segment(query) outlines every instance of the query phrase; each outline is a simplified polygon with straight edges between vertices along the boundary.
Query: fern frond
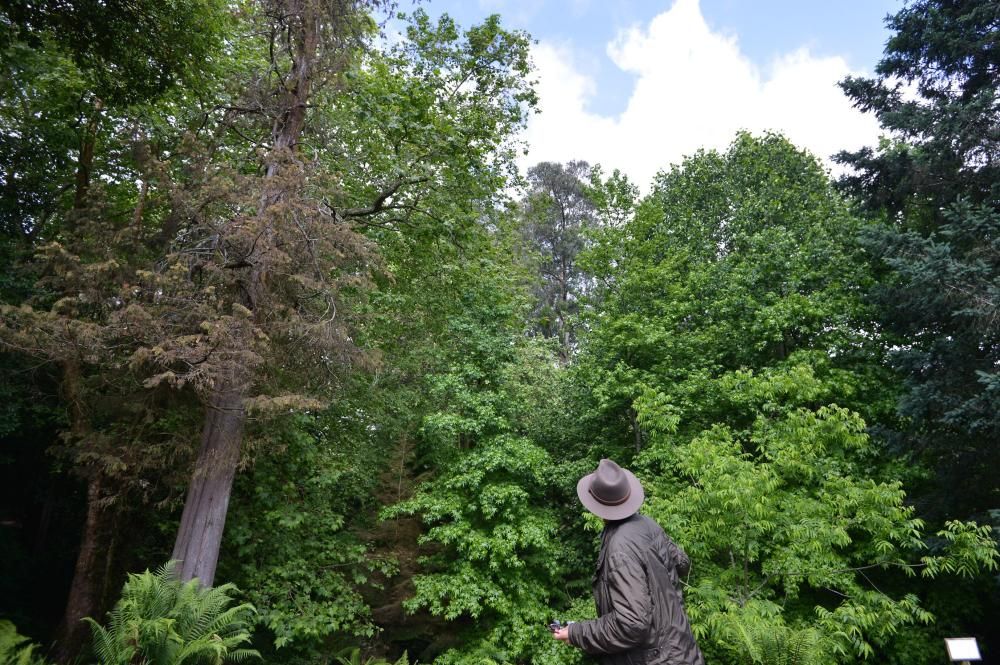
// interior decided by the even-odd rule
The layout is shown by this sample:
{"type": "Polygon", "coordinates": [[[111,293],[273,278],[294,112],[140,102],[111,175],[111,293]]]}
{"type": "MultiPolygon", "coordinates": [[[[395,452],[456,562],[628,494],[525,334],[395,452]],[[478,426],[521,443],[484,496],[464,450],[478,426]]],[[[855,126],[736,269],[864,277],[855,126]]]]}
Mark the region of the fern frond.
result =
{"type": "Polygon", "coordinates": [[[41,656],[35,654],[36,644],[32,643],[29,638],[18,633],[13,623],[4,619],[0,624],[0,664],[7,665],[47,665],[47,661],[41,656]]]}
{"type": "Polygon", "coordinates": [[[231,584],[205,589],[199,588],[197,581],[182,582],[177,579],[175,562],[169,562],[152,573],[148,570],[128,576],[120,599],[108,616],[107,626],[103,627],[89,619],[94,636],[95,653],[101,665],[129,665],[133,663],[148,665],[216,665],[226,662],[241,662],[260,655],[255,651],[242,646],[250,642],[249,628],[256,612],[252,605],[242,604],[230,607],[237,589],[231,584]]]}
{"type": "Polygon", "coordinates": [[[260,659],[261,657],[260,653],[256,650],[252,649],[236,649],[228,652],[228,660],[235,663],[241,663],[254,658],[260,659]]]}

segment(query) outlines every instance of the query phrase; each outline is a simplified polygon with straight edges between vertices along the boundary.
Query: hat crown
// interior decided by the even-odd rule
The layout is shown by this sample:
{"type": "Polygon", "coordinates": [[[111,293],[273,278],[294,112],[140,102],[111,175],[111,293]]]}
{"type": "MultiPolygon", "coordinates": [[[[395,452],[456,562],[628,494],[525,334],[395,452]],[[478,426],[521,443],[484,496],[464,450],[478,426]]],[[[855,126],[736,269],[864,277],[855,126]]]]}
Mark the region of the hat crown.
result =
{"type": "Polygon", "coordinates": [[[620,466],[610,459],[602,459],[594,475],[589,488],[589,493],[599,502],[604,505],[611,506],[619,505],[628,500],[631,493],[630,481],[620,466]]]}

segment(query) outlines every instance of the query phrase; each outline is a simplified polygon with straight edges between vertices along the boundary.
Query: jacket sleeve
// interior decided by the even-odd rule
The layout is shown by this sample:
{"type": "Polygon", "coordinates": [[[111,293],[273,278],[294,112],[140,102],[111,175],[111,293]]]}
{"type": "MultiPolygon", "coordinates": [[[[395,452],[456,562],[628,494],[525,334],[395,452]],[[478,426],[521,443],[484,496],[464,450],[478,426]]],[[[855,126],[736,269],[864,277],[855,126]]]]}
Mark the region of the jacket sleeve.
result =
{"type": "Polygon", "coordinates": [[[686,578],[690,570],[690,561],[684,550],[671,539],[667,537],[668,550],[670,554],[671,562],[680,578],[686,578]]]}
{"type": "Polygon", "coordinates": [[[610,611],[595,619],[569,625],[569,642],[590,655],[608,654],[629,650],[644,645],[647,639],[653,608],[644,568],[635,556],[627,553],[613,553],[607,559],[604,572],[610,596],[610,611]]]}

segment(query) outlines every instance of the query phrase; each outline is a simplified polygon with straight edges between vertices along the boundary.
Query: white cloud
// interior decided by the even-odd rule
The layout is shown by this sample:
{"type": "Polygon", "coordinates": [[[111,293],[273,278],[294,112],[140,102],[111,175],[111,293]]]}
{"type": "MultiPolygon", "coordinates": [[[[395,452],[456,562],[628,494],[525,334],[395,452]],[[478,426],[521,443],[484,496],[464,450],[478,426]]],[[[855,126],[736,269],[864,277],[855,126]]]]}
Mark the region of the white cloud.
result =
{"type": "Polygon", "coordinates": [[[538,77],[541,113],[531,118],[525,135],[530,148],[524,167],[542,161],[584,160],[625,171],[639,186],[647,187],[655,173],[700,148],[725,148],[741,128],[756,132],[775,129],[823,159],[842,149],[851,149],[876,142],[879,130],[876,120],[854,109],[836,83],[851,72],[844,57],[815,57],[804,48],[777,58],[764,72],[740,52],[737,38],[711,32],[701,13],[698,0],[677,0],[670,10],[655,17],[649,24],[624,31],[606,49],[614,65],[637,78],[624,111],[614,118],[587,112],[586,103],[600,93],[593,80],[578,70],[569,44],[538,43],[533,52],[538,77]]]}

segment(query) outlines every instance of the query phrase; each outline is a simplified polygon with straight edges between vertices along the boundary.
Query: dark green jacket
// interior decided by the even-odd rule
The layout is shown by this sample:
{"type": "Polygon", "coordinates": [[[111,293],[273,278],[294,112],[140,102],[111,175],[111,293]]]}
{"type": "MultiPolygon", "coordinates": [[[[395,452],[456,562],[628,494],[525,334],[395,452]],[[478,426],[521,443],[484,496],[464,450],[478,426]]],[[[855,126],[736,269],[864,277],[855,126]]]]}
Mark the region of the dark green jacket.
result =
{"type": "Polygon", "coordinates": [[[664,532],[658,524],[649,518],[638,514],[622,521],[608,523],[602,534],[602,544],[593,581],[593,588],[599,619],[570,624],[569,642],[590,655],[600,656],[603,665],[704,665],[704,659],[694,639],[683,605],[680,578],[686,576],[690,566],[687,556],[664,532]]]}

